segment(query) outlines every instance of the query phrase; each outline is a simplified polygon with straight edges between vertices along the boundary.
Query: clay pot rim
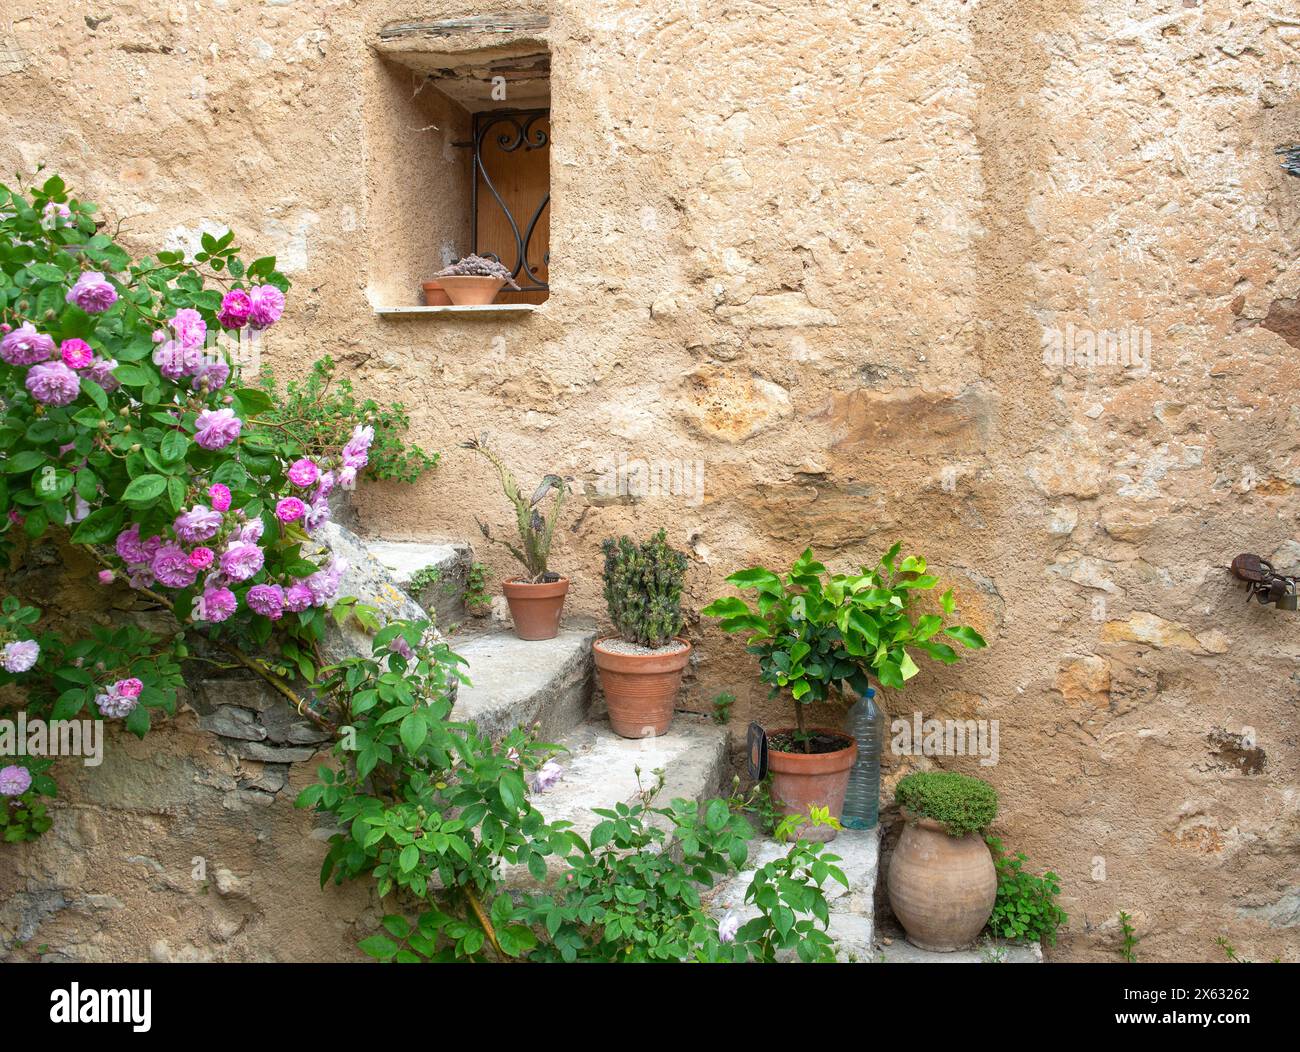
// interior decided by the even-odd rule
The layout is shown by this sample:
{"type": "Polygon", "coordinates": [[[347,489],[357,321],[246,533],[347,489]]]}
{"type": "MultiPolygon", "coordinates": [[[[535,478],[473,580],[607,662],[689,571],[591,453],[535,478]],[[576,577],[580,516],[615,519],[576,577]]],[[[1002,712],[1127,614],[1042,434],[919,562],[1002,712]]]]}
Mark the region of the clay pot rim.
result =
{"type": "MultiPolygon", "coordinates": [[[[625,654],[601,649],[603,653],[612,656],[635,659],[648,659],[684,655],[688,656],[693,648],[691,643],[682,636],[674,636],[672,640],[684,644],[686,649],[682,651],[665,652],[666,646],[646,654],[625,654]]],[[[600,644],[612,640],[622,640],[622,636],[615,633],[600,636],[593,641],[593,649],[600,649],[600,644]]]]}
{"type": "MultiPolygon", "coordinates": [[[[849,744],[844,748],[830,752],[808,754],[800,752],[787,752],[769,747],[769,756],[776,755],[802,757],[833,757],[849,751],[856,751],[857,745],[856,740],[846,732],[826,727],[811,727],[805,729],[810,733],[821,733],[838,737],[846,740],[849,744]]],[[[766,732],[769,739],[776,734],[794,733],[798,732],[798,727],[780,727],[766,732]]]]}
{"type": "Polygon", "coordinates": [[[439,283],[451,282],[456,283],[470,283],[482,285],[492,283],[497,283],[499,287],[505,285],[505,279],[482,275],[448,275],[434,279],[439,283]]]}
{"type": "Polygon", "coordinates": [[[550,588],[562,585],[567,586],[570,582],[570,578],[562,576],[558,580],[547,582],[533,582],[522,580],[518,578],[512,578],[504,580],[503,585],[509,585],[518,588],[550,588]]]}
{"type": "MultiPolygon", "coordinates": [[[[832,734],[846,738],[849,744],[844,748],[828,753],[817,753],[787,752],[769,748],[768,757],[768,769],[775,774],[783,775],[822,777],[848,771],[857,758],[857,742],[850,736],[841,731],[813,726],[809,731],[832,734]]],[[[791,732],[796,728],[781,728],[773,733],[791,732]]]]}

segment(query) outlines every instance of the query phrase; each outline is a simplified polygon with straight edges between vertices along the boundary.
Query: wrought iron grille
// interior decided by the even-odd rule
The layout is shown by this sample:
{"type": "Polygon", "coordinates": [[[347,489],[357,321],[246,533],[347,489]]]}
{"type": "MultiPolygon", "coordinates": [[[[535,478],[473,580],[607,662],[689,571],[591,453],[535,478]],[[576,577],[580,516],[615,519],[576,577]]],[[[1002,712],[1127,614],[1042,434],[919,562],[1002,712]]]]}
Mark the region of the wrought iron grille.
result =
{"type": "MultiPolygon", "coordinates": [[[[528,250],[550,198],[549,185],[522,227],[493,181],[484,162],[484,146],[491,140],[491,148],[507,153],[544,149],[549,151],[550,141],[549,131],[537,125],[550,117],[549,108],[522,110],[503,110],[475,113],[473,119],[473,155],[474,177],[472,184],[473,251],[479,254],[479,217],[480,187],[504,214],[514,238],[515,260],[501,259],[523,292],[549,291],[549,284],[528,263],[528,250]]],[[[549,248],[541,257],[549,272],[549,248]]]]}

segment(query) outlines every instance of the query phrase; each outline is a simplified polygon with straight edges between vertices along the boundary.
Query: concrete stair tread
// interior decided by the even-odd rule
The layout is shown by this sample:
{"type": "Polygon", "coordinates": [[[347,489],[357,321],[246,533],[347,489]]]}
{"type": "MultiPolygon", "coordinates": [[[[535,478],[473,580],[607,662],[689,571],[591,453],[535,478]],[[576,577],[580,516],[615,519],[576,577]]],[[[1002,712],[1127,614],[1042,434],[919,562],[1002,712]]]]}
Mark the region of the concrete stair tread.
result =
{"type": "MultiPolygon", "coordinates": [[[[879,825],[870,830],[842,830],[826,846],[823,853],[841,856],[836,864],[844,873],[849,883],[848,889],[833,879],[823,888],[830,907],[829,934],[835,942],[837,960],[844,962],[865,963],[873,960],[874,900],[879,863],[880,829],[879,825]]],[[[743,922],[753,918],[758,911],[743,900],[756,868],[785,854],[790,846],[768,838],[751,842],[749,863],[744,871],[720,885],[709,897],[710,911],[720,919],[728,913],[736,912],[743,922]]]]}
{"type": "Polygon", "coordinates": [[[543,741],[552,741],[582,721],[590,702],[592,674],[591,644],[595,637],[595,629],[563,628],[554,640],[522,641],[509,630],[450,640],[451,647],[468,662],[466,670],[472,684],[460,686],[453,714],[456,719],[472,720],[487,734],[499,738],[515,727],[540,725],[539,735],[543,741]]]}
{"type": "Polygon", "coordinates": [[[900,936],[889,940],[878,940],[874,957],[875,963],[943,963],[952,964],[975,963],[1044,963],[1040,943],[1021,944],[1002,939],[983,938],[973,948],[944,952],[921,949],[913,945],[900,936]]]}
{"type": "Polygon", "coordinates": [[[464,621],[466,616],[463,599],[473,556],[472,547],[465,541],[405,541],[384,539],[366,541],[370,555],[387,570],[396,586],[406,592],[433,617],[440,628],[447,630],[452,624],[464,621]],[[416,582],[419,574],[430,569],[437,571],[436,579],[416,582]]]}
{"type": "MultiPolygon", "coordinates": [[[[663,769],[666,784],[656,800],[663,804],[677,797],[703,800],[719,794],[727,761],[727,730],[711,722],[678,715],[665,735],[641,739],[625,739],[615,734],[606,722],[582,724],[558,742],[568,750],[555,757],[562,770],[561,777],[548,790],[532,795],[533,806],[549,821],[567,821],[585,839],[602,818],[594,813],[594,808],[611,808],[617,803],[634,803],[641,788],[651,788],[656,782],[655,770],[663,769]],[[641,768],[639,787],[636,771],[641,768]]],[[[508,886],[527,887],[537,884],[523,867],[511,866],[502,874],[508,886]]],[[[563,868],[560,861],[551,857],[547,864],[554,874],[563,868]]]]}

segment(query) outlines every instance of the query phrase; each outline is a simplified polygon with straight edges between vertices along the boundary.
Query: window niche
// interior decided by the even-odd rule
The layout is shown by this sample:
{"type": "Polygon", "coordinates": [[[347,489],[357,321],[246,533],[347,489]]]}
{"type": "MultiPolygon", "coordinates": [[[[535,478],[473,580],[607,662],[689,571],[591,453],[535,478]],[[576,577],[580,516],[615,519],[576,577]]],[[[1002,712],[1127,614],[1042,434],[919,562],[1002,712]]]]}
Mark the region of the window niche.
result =
{"type": "Polygon", "coordinates": [[[550,54],[545,44],[532,35],[546,20],[535,17],[485,28],[482,18],[384,27],[378,45],[379,87],[369,119],[368,156],[370,267],[368,294],[377,312],[408,310],[424,304],[420,285],[449,263],[469,253],[497,257],[512,274],[522,291],[501,290],[494,307],[526,311],[549,296],[550,144],[550,54]]]}

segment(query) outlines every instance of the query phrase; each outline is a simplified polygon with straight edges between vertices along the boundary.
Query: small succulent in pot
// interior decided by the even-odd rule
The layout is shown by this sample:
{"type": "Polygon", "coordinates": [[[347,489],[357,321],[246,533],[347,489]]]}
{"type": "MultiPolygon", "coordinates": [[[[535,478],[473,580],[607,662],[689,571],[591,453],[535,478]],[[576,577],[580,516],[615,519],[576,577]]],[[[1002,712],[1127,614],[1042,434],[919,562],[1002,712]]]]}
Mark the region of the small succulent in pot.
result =
{"type": "Polygon", "coordinates": [[[613,731],[625,737],[648,737],[665,733],[670,725],[682,675],[691,653],[691,645],[679,636],[684,624],[680,603],[687,562],[685,555],[668,545],[666,531],[662,529],[641,545],[627,537],[604,540],[604,593],[611,620],[620,635],[597,639],[592,648],[613,731]]]}
{"type": "Polygon", "coordinates": [[[449,265],[436,273],[435,277],[439,279],[450,277],[482,277],[500,279],[510,289],[518,291],[519,287],[513,278],[510,271],[497,259],[470,254],[449,265]]]}
{"type": "Polygon", "coordinates": [[[557,635],[569,579],[548,569],[549,551],[567,492],[565,480],[556,474],[545,475],[531,497],[525,497],[512,473],[501,459],[486,443],[485,437],[462,442],[462,447],[479,453],[496,469],[504,494],[514,507],[520,541],[518,545],[493,536],[487,524],[476,519],[485,539],[506,548],[524,568],[524,575],[504,582],[503,587],[515,624],[516,633],[523,639],[550,639],[557,635]],[[538,507],[552,491],[556,494],[549,516],[544,517],[538,507]]]}
{"type": "Polygon", "coordinates": [[[601,546],[605,555],[604,576],[604,594],[611,620],[624,640],[651,649],[663,648],[680,633],[684,624],[680,601],[687,562],[685,555],[667,545],[666,530],[661,529],[648,541],[639,545],[626,536],[606,539],[601,546]]]}

